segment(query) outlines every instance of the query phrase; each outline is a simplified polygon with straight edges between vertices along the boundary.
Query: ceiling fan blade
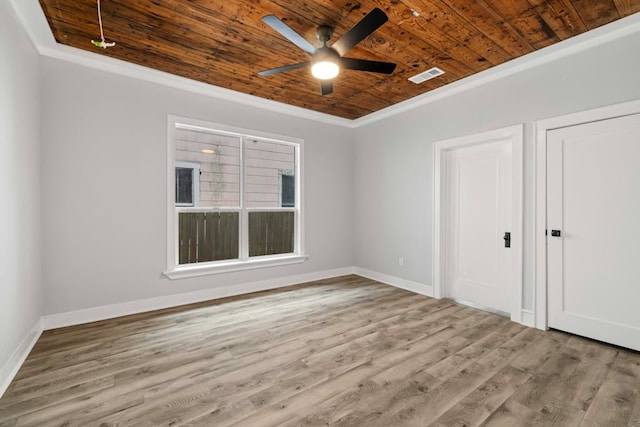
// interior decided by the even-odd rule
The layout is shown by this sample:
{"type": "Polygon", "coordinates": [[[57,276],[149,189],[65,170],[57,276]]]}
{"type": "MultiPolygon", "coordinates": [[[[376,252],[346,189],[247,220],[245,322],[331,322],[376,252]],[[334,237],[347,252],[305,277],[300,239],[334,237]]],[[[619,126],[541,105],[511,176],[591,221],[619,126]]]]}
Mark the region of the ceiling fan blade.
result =
{"type": "Polygon", "coordinates": [[[331,80],[321,80],[321,92],[322,96],[328,95],[332,93],[333,91],[333,81],[331,80]]]}
{"type": "Polygon", "coordinates": [[[306,61],[301,63],[293,64],[275,68],[258,72],[257,74],[261,76],[268,76],[274,74],[293,70],[306,67],[310,65],[310,61],[306,61]]]}
{"type": "Polygon", "coordinates": [[[395,63],[384,62],[361,59],[347,58],[340,58],[342,68],[347,69],[372,72],[378,73],[389,74],[393,72],[396,67],[395,63]]]}
{"type": "Polygon", "coordinates": [[[313,45],[294,30],[281,20],[274,15],[267,15],[262,18],[263,22],[271,27],[291,42],[310,55],[315,53],[316,49],[313,45]]]}
{"type": "Polygon", "coordinates": [[[381,26],[389,20],[387,16],[380,8],[375,8],[337,41],[331,46],[334,49],[342,56],[381,26]]]}

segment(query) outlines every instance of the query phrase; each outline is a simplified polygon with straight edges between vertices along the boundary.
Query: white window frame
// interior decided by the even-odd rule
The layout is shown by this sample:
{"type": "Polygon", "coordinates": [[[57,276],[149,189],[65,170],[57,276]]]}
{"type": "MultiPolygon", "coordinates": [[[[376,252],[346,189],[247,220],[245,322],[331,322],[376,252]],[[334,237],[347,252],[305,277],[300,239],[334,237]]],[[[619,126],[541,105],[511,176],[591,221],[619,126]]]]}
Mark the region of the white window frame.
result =
{"type": "MultiPolygon", "coordinates": [[[[307,260],[304,244],[304,187],[303,144],[302,139],[238,128],[204,121],[169,115],[167,133],[167,266],[163,274],[171,279],[177,279],[252,269],[301,263],[307,260]],[[241,200],[241,208],[218,208],[184,207],[175,205],[175,166],[181,163],[175,160],[175,132],[177,127],[203,131],[213,131],[217,134],[226,134],[237,137],[297,146],[295,162],[296,166],[295,199],[297,205],[293,208],[247,208],[242,205],[243,190],[240,194],[241,200]],[[213,212],[220,211],[237,211],[241,214],[239,231],[240,253],[238,259],[178,265],[178,212],[200,211],[204,209],[213,212]],[[294,243],[294,252],[289,254],[268,255],[248,258],[248,241],[245,245],[245,236],[248,236],[248,214],[252,211],[294,211],[295,230],[294,243]]],[[[241,158],[240,185],[244,190],[244,148],[240,154],[241,158]]]]}
{"type": "MultiPolygon", "coordinates": [[[[192,169],[192,198],[193,202],[192,204],[184,203],[175,203],[176,207],[199,207],[200,203],[200,165],[199,163],[180,161],[175,161],[174,172],[174,179],[175,177],[175,168],[181,168],[192,169]]],[[[176,198],[174,192],[174,202],[175,202],[176,198]]],[[[175,181],[174,183],[174,190],[175,192],[175,181]]]]}

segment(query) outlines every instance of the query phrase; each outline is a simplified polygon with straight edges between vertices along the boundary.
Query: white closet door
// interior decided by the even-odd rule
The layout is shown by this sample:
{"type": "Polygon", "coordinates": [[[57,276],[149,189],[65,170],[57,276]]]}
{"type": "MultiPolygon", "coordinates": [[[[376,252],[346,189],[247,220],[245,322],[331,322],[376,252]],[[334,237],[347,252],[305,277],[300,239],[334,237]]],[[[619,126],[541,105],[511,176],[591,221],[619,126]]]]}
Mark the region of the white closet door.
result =
{"type": "Polygon", "coordinates": [[[547,140],[548,306],[549,326],[555,328],[634,349],[640,350],[640,114],[548,131],[547,140]]]}

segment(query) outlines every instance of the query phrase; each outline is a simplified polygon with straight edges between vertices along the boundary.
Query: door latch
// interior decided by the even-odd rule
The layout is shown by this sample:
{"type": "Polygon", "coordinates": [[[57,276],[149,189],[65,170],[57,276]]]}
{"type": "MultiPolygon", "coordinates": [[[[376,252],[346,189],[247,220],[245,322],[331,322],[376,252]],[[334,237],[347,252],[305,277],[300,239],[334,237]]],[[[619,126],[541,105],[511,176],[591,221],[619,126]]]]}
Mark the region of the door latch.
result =
{"type": "Polygon", "coordinates": [[[503,238],[505,242],[505,248],[510,248],[511,246],[511,233],[506,231],[503,238]]]}
{"type": "Polygon", "coordinates": [[[561,231],[559,230],[551,230],[551,236],[556,237],[561,237],[561,231]]]}

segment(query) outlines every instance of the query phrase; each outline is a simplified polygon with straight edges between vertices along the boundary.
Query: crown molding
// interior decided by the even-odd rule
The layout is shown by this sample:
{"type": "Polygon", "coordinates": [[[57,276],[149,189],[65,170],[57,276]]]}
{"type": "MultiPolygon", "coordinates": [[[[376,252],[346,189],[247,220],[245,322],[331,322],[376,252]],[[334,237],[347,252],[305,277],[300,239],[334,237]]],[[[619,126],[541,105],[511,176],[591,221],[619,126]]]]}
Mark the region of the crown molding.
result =
{"type": "Polygon", "coordinates": [[[367,125],[494,81],[632,34],[640,31],[640,12],[539,50],[407,100],[357,119],[351,120],[290,105],[219,87],[163,72],[57,43],[53,37],[43,12],[37,0],[8,0],[36,49],[41,55],[96,69],[176,88],[222,100],[229,101],[314,121],[349,128],[356,128],[367,125]]]}
{"type": "Polygon", "coordinates": [[[54,47],[38,47],[39,53],[44,56],[54,58],[79,65],[145,81],[206,96],[220,100],[228,101],[300,118],[343,127],[353,127],[352,120],[347,119],[290,105],[227,89],[149,68],[67,46],[58,44],[54,47]]]}
{"type": "Polygon", "coordinates": [[[211,85],[102,55],[60,44],[55,41],[38,0],[8,0],[11,6],[39,54],[46,57],[50,57],[90,68],[113,73],[207,96],[221,100],[229,101],[266,110],[313,121],[350,128],[354,126],[351,120],[274,101],[211,85]]]}
{"type": "Polygon", "coordinates": [[[378,121],[480,86],[511,75],[528,70],[591,48],[604,44],[640,31],[640,12],[608,24],[515,59],[431,91],[370,114],[353,121],[355,127],[367,125],[378,121]]]}

